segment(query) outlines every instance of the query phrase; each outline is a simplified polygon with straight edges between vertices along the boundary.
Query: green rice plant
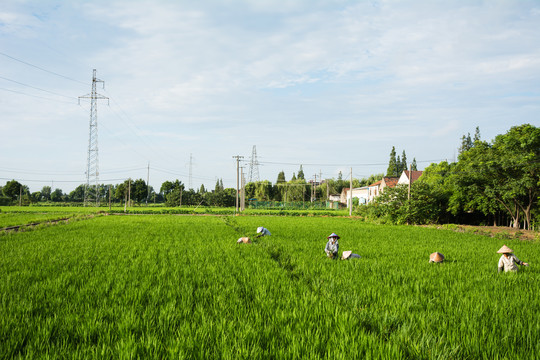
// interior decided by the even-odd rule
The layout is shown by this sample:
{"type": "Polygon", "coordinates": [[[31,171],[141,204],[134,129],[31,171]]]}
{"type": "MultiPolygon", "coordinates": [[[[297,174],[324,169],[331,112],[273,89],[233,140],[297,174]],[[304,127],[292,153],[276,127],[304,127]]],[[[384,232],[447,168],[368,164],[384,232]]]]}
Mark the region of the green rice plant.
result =
{"type": "Polygon", "coordinates": [[[540,327],[536,314],[539,305],[537,265],[540,253],[537,244],[510,239],[504,240],[520,258],[532,264],[516,274],[497,274],[499,239],[450,231],[402,226],[378,226],[347,218],[260,216],[198,216],[146,215],[142,216],[103,216],[23,233],[7,234],[0,239],[0,357],[5,358],[255,358],[370,358],[379,359],[534,358],[540,351],[540,327]],[[338,261],[327,259],[323,251],[327,236],[332,232],[340,234],[340,251],[350,250],[361,255],[361,259],[338,261]],[[236,244],[239,236],[253,236],[258,226],[267,227],[273,235],[256,239],[252,244],[236,244]],[[435,250],[445,254],[446,263],[428,264],[429,254],[435,250]]]}

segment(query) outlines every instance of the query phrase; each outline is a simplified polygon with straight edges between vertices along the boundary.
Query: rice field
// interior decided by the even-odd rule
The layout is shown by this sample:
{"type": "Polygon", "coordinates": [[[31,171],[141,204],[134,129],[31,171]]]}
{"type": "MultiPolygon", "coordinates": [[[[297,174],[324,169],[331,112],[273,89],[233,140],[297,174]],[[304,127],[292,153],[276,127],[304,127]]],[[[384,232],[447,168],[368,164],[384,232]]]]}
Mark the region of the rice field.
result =
{"type": "Polygon", "coordinates": [[[540,354],[539,281],[540,248],[538,242],[521,242],[419,227],[373,225],[347,218],[254,216],[110,215],[37,229],[33,231],[0,234],[0,358],[86,358],[109,359],[156,358],[283,359],[312,358],[349,359],[353,358],[392,359],[534,359],[540,354]],[[498,250],[504,244],[511,247],[519,258],[532,264],[515,274],[497,274],[498,250]],[[340,251],[351,250],[363,258],[344,261],[326,259],[323,249],[331,231],[340,235],[340,251]],[[240,236],[254,236],[257,226],[266,226],[273,235],[257,239],[253,244],[235,244],[240,236]],[[442,264],[428,264],[429,254],[436,251],[443,253],[447,261],[442,264]]]}

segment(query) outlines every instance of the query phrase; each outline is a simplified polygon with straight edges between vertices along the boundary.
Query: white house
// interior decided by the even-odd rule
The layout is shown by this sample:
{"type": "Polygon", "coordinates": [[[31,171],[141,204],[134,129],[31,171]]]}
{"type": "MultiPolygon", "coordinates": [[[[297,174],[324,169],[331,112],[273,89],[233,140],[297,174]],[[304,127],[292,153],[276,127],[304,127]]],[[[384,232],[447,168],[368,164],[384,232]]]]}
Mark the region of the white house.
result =
{"type": "MultiPolygon", "coordinates": [[[[358,198],[359,202],[359,204],[367,204],[370,200],[370,189],[369,185],[364,187],[354,188],[352,190],[352,198],[358,198]]],[[[340,202],[347,205],[348,208],[351,196],[350,188],[343,188],[342,190],[340,202]]]]}
{"type": "Polygon", "coordinates": [[[423,171],[412,171],[404,170],[399,179],[397,183],[401,185],[401,184],[408,185],[409,183],[413,183],[422,175],[423,171]]]}

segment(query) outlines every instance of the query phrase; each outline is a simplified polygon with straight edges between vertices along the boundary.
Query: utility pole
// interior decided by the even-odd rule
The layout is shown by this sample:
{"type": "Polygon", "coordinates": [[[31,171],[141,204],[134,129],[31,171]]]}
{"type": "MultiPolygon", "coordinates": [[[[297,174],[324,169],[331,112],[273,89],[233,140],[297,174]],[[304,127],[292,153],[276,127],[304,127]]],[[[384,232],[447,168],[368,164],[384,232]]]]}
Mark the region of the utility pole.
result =
{"type": "Polygon", "coordinates": [[[243,171],[243,167],[240,167],[241,171],[241,196],[240,211],[244,211],[245,207],[245,179],[243,171]]]}
{"type": "Polygon", "coordinates": [[[111,210],[111,185],[109,185],[109,210],[111,210]]]}
{"type": "Polygon", "coordinates": [[[22,186],[20,186],[20,190],[19,201],[19,206],[22,206],[22,186]]]}
{"type": "MultiPolygon", "coordinates": [[[[408,203],[409,201],[408,208],[408,215],[411,215],[410,214],[410,207],[411,209],[410,200],[411,187],[412,179],[412,164],[409,164],[409,173],[408,194],[408,203]]],[[[409,216],[407,218],[407,225],[409,225],[409,216]]]]}
{"type": "Polygon", "coordinates": [[[146,205],[148,205],[148,201],[150,193],[149,192],[149,163],[148,161],[147,176],[147,192],[146,205]]]}
{"type": "Polygon", "coordinates": [[[412,179],[412,164],[409,164],[409,175],[408,192],[408,200],[410,200],[411,187],[412,179]]]}
{"type": "Polygon", "coordinates": [[[352,175],[352,166],[350,169],[350,199],[349,216],[353,217],[352,216],[353,198],[353,192],[352,175]]]}
{"type": "Polygon", "coordinates": [[[189,182],[188,186],[190,190],[191,189],[193,188],[192,183],[192,153],[190,153],[190,157],[189,170],[189,182]]]}
{"type": "Polygon", "coordinates": [[[317,174],[314,174],[313,191],[313,202],[317,201],[316,200],[316,190],[317,174]]]}
{"type": "Polygon", "coordinates": [[[105,99],[109,100],[108,97],[98,94],[96,90],[96,84],[99,82],[103,83],[103,89],[105,82],[96,78],[96,69],[93,69],[92,85],[92,89],[90,94],[79,97],[79,105],[81,98],[91,98],[91,104],[89,130],[89,137],[86,175],[87,179],[85,187],[84,198],[84,206],[87,206],[88,202],[95,201],[95,206],[99,206],[99,182],[98,149],[98,138],[97,115],[97,99],[105,99]]]}
{"type": "Polygon", "coordinates": [[[236,167],[237,171],[236,182],[236,202],[235,213],[237,213],[239,209],[239,159],[244,157],[242,156],[236,155],[238,156],[233,156],[233,158],[236,158],[236,167]]]}
{"type": "Polygon", "coordinates": [[[129,207],[131,207],[131,200],[130,196],[131,184],[131,177],[128,182],[128,199],[129,207]]]}
{"type": "Polygon", "coordinates": [[[328,202],[329,198],[329,186],[328,179],[326,179],[326,190],[327,188],[326,195],[326,199],[328,202]]]}

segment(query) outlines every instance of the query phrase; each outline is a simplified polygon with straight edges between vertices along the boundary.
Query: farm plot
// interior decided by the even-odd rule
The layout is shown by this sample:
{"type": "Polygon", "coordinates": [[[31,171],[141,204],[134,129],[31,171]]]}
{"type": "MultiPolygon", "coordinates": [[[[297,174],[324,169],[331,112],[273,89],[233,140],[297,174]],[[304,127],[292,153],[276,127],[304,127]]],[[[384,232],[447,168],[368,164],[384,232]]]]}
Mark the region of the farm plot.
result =
{"type": "Polygon", "coordinates": [[[532,264],[517,274],[496,274],[497,250],[502,244],[500,240],[480,236],[419,228],[368,225],[348,218],[225,217],[162,216],[110,216],[0,237],[0,333],[2,357],[101,358],[342,358],[534,358],[540,351],[540,323],[537,318],[540,251],[536,243],[506,241],[519,257],[532,264]],[[351,250],[361,255],[361,259],[346,261],[326,260],[323,250],[327,237],[332,231],[340,234],[340,251],[351,250]],[[254,234],[257,226],[266,226],[273,236],[261,238],[249,245],[236,245],[237,237],[254,234]],[[444,253],[448,261],[443,264],[428,264],[428,254],[435,251],[444,253]]]}

